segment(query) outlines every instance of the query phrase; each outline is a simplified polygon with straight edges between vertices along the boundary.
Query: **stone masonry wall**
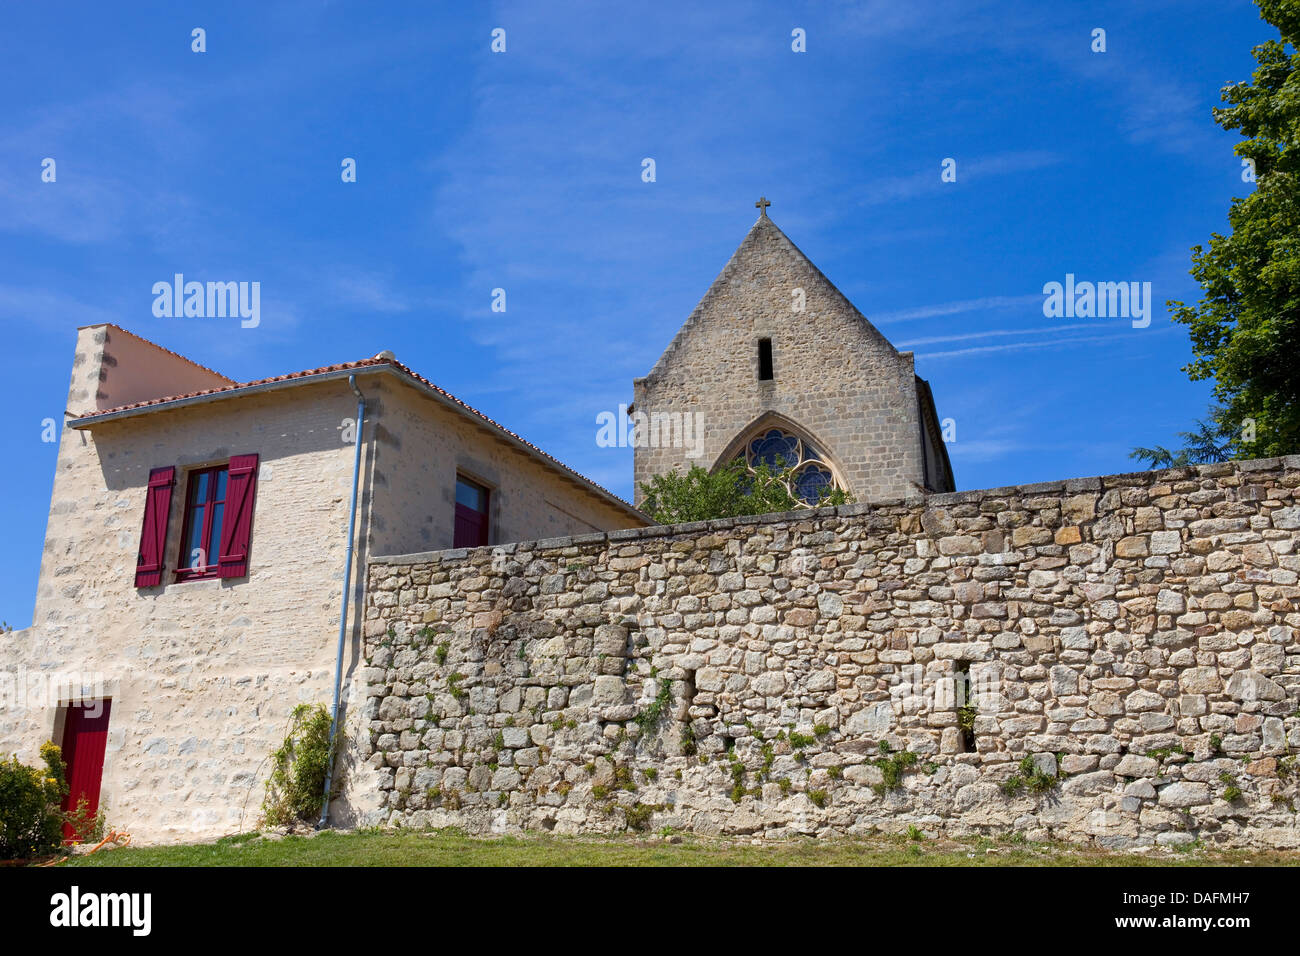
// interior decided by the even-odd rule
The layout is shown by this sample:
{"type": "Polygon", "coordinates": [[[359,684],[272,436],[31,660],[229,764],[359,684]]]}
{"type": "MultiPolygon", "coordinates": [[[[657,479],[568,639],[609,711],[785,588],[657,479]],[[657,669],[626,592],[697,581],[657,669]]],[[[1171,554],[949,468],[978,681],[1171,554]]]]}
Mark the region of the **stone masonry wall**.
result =
{"type": "Polygon", "coordinates": [[[623,531],[491,548],[376,559],[370,564],[365,639],[369,760],[383,793],[377,822],[504,831],[531,829],[570,832],[671,827],[706,833],[827,835],[918,827],[933,834],[1018,833],[1119,847],[1193,842],[1300,848],[1296,752],[1300,745],[1300,552],[1300,457],[1083,479],[753,518],[623,531]]]}

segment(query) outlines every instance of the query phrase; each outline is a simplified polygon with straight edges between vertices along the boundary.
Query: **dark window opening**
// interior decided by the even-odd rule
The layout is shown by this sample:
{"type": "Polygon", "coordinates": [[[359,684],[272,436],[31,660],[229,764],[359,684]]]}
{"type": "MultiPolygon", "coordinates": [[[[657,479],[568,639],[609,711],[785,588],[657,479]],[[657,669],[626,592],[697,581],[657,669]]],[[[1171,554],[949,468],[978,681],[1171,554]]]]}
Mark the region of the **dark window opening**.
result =
{"type": "Polygon", "coordinates": [[[192,471],[189,476],[177,574],[182,580],[217,576],[228,479],[228,465],[192,471]]]}
{"type": "Polygon", "coordinates": [[[488,489],[458,475],[456,484],[455,501],[454,548],[486,546],[489,542],[488,505],[490,494],[488,489]]]}
{"type": "Polygon", "coordinates": [[[759,339],[758,348],[759,372],[759,381],[769,381],[774,379],[773,365],[772,342],[770,338],[759,339]]]}
{"type": "Polygon", "coordinates": [[[958,724],[961,734],[962,753],[975,753],[977,748],[974,730],[974,722],[978,712],[970,678],[970,663],[966,661],[958,661],[954,682],[954,690],[958,719],[958,724]]]}
{"type": "Polygon", "coordinates": [[[684,678],[679,714],[683,725],[680,733],[681,753],[686,756],[695,755],[698,751],[693,719],[690,713],[696,693],[695,670],[686,670],[684,678]]]}

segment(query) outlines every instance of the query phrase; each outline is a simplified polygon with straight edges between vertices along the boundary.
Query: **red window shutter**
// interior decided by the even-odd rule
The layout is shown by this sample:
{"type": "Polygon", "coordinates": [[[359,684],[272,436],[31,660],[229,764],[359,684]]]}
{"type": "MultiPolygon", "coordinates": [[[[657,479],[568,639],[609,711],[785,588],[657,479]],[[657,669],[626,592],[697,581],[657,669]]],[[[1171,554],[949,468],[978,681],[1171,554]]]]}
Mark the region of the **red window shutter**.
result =
{"type": "Polygon", "coordinates": [[[167,531],[176,467],[152,468],[149,479],[135,582],[136,588],[156,586],[161,583],[167,531]]]}
{"type": "Polygon", "coordinates": [[[218,578],[237,578],[248,574],[248,556],[252,533],[254,507],[259,459],[257,455],[233,456],[229,462],[225,509],[223,519],[218,566],[218,578]]]}

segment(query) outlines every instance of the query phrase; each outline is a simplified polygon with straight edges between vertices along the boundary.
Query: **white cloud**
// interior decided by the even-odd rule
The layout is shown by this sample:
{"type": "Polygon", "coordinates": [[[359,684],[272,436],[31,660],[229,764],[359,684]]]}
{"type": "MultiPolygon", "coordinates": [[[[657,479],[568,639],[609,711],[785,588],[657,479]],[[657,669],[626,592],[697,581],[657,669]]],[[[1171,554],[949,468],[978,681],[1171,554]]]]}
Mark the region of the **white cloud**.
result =
{"type": "Polygon", "coordinates": [[[874,324],[896,322],[950,315],[967,312],[983,311],[1008,308],[1017,308],[1036,303],[1041,305],[1044,296],[1031,294],[1019,296],[995,296],[953,301],[908,309],[879,313],[867,317],[874,324]]]}
{"type": "Polygon", "coordinates": [[[1040,334],[1055,334],[1065,331],[1084,329],[1097,329],[1102,322],[1095,322],[1056,326],[1048,326],[1035,328],[992,330],[945,336],[935,336],[894,343],[898,349],[911,349],[916,346],[994,337],[1040,334]]]}
{"type": "MultiPolygon", "coordinates": [[[[1173,331],[1172,329],[1151,330],[1135,330],[1130,327],[1121,327],[1106,335],[1086,336],[1053,339],[1048,341],[1011,343],[1002,345],[982,346],[946,351],[922,353],[917,353],[916,357],[917,361],[959,357],[969,355],[999,353],[1043,349],[1073,348],[1079,345],[1107,341],[1115,341],[1126,335],[1147,338],[1173,331]]],[[[1134,343],[1142,340],[1133,338],[1134,343]]]]}

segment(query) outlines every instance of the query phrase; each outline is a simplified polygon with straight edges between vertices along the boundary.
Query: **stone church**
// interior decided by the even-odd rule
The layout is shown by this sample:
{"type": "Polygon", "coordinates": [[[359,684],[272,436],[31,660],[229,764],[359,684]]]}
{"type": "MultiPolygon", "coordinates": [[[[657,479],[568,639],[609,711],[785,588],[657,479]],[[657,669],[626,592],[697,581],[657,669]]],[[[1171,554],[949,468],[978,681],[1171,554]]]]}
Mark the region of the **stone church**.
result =
{"type": "Polygon", "coordinates": [[[767,216],[767,199],[759,199],[759,218],[650,372],[634,382],[633,413],[650,426],[691,414],[702,433],[694,443],[654,441],[637,444],[634,470],[639,504],[642,483],[659,474],[696,465],[711,469],[740,457],[748,464],[793,465],[794,497],[812,504],[825,487],[840,487],[862,502],[955,490],[952,472],[930,388],[915,372],[912,353],[897,351],[767,216]]]}

